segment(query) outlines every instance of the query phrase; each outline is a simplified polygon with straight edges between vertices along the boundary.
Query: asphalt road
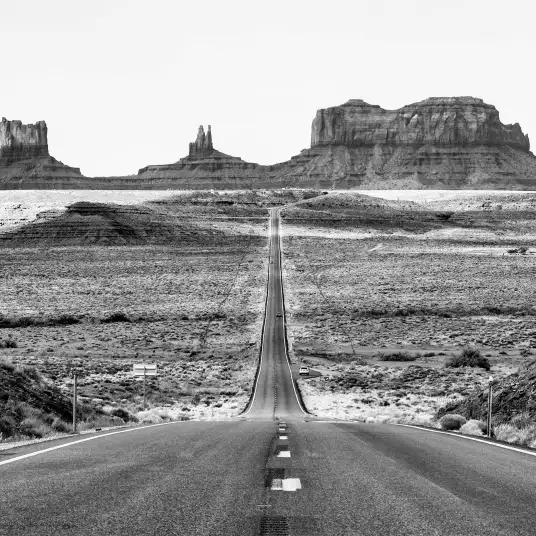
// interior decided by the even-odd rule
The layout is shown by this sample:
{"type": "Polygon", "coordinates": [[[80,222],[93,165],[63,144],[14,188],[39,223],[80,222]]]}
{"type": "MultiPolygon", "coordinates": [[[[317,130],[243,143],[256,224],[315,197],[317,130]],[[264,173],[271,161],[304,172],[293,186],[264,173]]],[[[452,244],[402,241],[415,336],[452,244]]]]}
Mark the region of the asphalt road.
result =
{"type": "Polygon", "coordinates": [[[454,436],[398,426],[320,421],[304,414],[296,397],[285,351],[284,316],[276,317],[282,306],[277,214],[272,213],[272,238],[270,274],[261,366],[251,407],[241,418],[227,422],[182,422],[85,437],[90,440],[76,443],[80,437],[0,452],[0,535],[159,535],[375,535],[536,535],[536,457],[454,436]]]}

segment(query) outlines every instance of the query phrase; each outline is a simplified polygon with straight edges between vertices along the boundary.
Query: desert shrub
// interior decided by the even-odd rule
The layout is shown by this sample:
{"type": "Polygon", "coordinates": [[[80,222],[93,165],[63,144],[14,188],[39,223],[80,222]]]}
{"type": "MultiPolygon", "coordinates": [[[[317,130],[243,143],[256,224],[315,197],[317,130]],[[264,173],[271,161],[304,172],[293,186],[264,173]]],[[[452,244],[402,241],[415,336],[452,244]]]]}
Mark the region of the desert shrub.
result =
{"type": "Polygon", "coordinates": [[[467,422],[465,418],[461,415],[455,414],[446,414],[440,419],[439,423],[440,427],[444,430],[458,430],[467,422]]]}
{"type": "Polygon", "coordinates": [[[17,348],[18,346],[16,341],[10,337],[8,337],[8,338],[1,341],[0,342],[0,348],[17,348]]]}
{"type": "Polygon", "coordinates": [[[536,442],[536,424],[529,425],[520,428],[511,424],[499,424],[495,429],[495,437],[499,440],[514,444],[528,446],[535,442],[536,442]]]}
{"type": "Polygon", "coordinates": [[[103,323],[128,322],[131,322],[130,318],[124,313],[122,312],[115,312],[106,317],[100,320],[103,323]]]}
{"type": "Polygon", "coordinates": [[[527,253],[528,249],[527,247],[522,247],[524,246],[517,248],[512,248],[507,250],[507,253],[512,254],[520,253],[520,254],[524,255],[527,253]]]}
{"type": "Polygon", "coordinates": [[[460,428],[460,432],[464,434],[476,436],[481,436],[487,433],[487,426],[484,422],[477,420],[470,420],[463,424],[460,428]]]}
{"type": "Polygon", "coordinates": [[[8,372],[12,372],[14,371],[16,367],[12,362],[5,359],[0,359],[0,368],[2,368],[8,371],[8,372]]]}
{"type": "Polygon", "coordinates": [[[516,415],[511,419],[510,424],[511,424],[519,428],[521,428],[532,425],[536,425],[536,416],[530,414],[532,413],[526,411],[516,415]]]}
{"type": "Polygon", "coordinates": [[[450,219],[454,213],[455,212],[438,212],[437,214],[436,212],[436,217],[441,220],[446,221],[450,219]]]}
{"type": "Polygon", "coordinates": [[[383,353],[379,354],[379,358],[383,361],[398,361],[405,362],[410,361],[414,361],[420,356],[417,354],[412,354],[408,352],[404,351],[397,351],[399,352],[387,353],[383,353]]]}
{"type": "Polygon", "coordinates": [[[121,418],[122,420],[126,422],[133,421],[137,421],[136,417],[126,410],[122,408],[117,408],[111,411],[111,415],[114,416],[121,418]]]}
{"type": "Polygon", "coordinates": [[[59,418],[55,418],[52,422],[51,424],[51,428],[57,432],[62,433],[67,433],[71,431],[72,430],[72,426],[63,420],[59,418]]]}
{"type": "Polygon", "coordinates": [[[35,317],[25,316],[17,318],[11,318],[0,315],[0,328],[13,328],[39,326],[71,325],[80,323],[80,319],[72,315],[64,314],[57,316],[52,316],[44,318],[42,317],[35,317]]]}
{"type": "Polygon", "coordinates": [[[13,435],[15,431],[16,427],[16,422],[12,417],[8,415],[4,415],[0,414],[0,434],[4,437],[9,437],[13,435]]]}
{"type": "Polygon", "coordinates": [[[26,365],[18,365],[15,371],[16,373],[37,381],[41,379],[41,376],[35,367],[26,365]]]}
{"type": "Polygon", "coordinates": [[[48,318],[47,320],[47,324],[50,323],[50,325],[72,325],[80,323],[80,319],[72,315],[66,314],[59,315],[61,316],[48,318]]]}
{"type": "Polygon", "coordinates": [[[453,368],[466,367],[479,367],[489,371],[491,367],[489,360],[483,356],[481,354],[479,350],[472,348],[464,348],[460,354],[451,358],[446,362],[445,366],[453,368]]]}
{"type": "Polygon", "coordinates": [[[45,423],[37,417],[32,416],[25,419],[21,422],[19,428],[22,435],[25,435],[30,437],[41,438],[45,436],[51,432],[51,428],[45,423]]]}

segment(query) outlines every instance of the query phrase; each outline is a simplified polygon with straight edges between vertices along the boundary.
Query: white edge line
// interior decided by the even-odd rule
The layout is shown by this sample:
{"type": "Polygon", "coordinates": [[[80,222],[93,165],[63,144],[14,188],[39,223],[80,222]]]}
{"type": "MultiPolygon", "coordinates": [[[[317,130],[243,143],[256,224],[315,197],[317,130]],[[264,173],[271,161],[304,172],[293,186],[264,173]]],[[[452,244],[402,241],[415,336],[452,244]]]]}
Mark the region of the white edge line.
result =
{"type": "MultiPolygon", "coordinates": [[[[284,311],[284,329],[285,333],[284,340],[286,359],[290,374],[290,376],[293,388],[298,405],[304,415],[311,416],[302,406],[302,404],[296,390],[295,381],[292,375],[292,370],[290,364],[290,358],[288,352],[287,341],[287,337],[286,330],[287,332],[286,317],[286,311],[284,311]]],[[[280,280],[280,285],[281,297],[283,305],[285,304],[284,300],[283,289],[283,276],[282,263],[281,232],[280,209],[276,209],[276,212],[279,224],[279,232],[278,236],[279,250],[280,280]]]]}
{"type": "Polygon", "coordinates": [[[251,401],[247,410],[243,413],[238,415],[237,417],[243,417],[249,413],[252,409],[257,392],[257,388],[261,373],[262,369],[263,356],[264,350],[264,343],[265,329],[267,305],[268,301],[269,287],[270,261],[272,245],[272,219],[270,215],[269,222],[268,234],[269,238],[269,250],[268,267],[267,276],[266,293],[264,313],[263,320],[263,325],[261,337],[261,343],[259,363],[259,367],[257,376],[254,387],[253,394],[251,401]]]}
{"type": "MultiPolygon", "coordinates": [[[[430,428],[423,427],[405,424],[393,423],[384,423],[390,425],[411,428],[426,432],[449,435],[455,437],[478,442],[483,443],[487,445],[509,450],[511,450],[532,456],[536,456],[536,452],[532,452],[527,450],[511,446],[493,442],[462,434],[458,434],[447,431],[430,429],[430,428]]],[[[321,423],[344,424],[367,424],[361,421],[341,420],[342,421],[328,420],[315,420],[310,423],[321,423]]]]}
{"type": "Polygon", "coordinates": [[[185,421],[175,421],[173,422],[156,424],[135,428],[107,433],[93,436],[51,447],[15,457],[4,461],[0,461],[0,466],[12,463],[17,461],[35,456],[59,449],[68,447],[72,445],[98,439],[104,437],[119,434],[138,431],[153,427],[184,423],[185,421]]]}
{"type": "Polygon", "coordinates": [[[536,456],[536,452],[532,452],[522,449],[510,446],[492,442],[461,434],[457,434],[450,432],[431,429],[426,428],[412,425],[402,424],[395,424],[395,426],[400,426],[412,428],[427,432],[442,434],[446,434],[452,436],[461,438],[482,443],[504,449],[511,450],[522,453],[527,454],[531,456],[536,456]]]}

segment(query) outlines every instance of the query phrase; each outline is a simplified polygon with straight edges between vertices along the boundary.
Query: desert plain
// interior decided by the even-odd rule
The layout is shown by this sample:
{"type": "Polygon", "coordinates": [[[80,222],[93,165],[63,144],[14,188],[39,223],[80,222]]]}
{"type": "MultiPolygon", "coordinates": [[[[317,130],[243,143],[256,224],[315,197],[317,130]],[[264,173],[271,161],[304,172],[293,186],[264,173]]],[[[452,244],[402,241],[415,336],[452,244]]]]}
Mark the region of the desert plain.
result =
{"type": "Polygon", "coordinates": [[[68,396],[74,371],[78,374],[80,398],[111,416],[119,407],[140,422],[160,422],[164,419],[225,418],[238,415],[247,405],[258,363],[267,272],[267,227],[269,207],[280,207],[285,294],[290,357],[294,365],[308,364],[313,374],[298,381],[307,408],[315,415],[373,422],[410,422],[433,425],[437,409],[485,388],[490,374],[500,380],[533,361],[536,344],[535,314],[536,194],[529,192],[479,191],[321,191],[284,189],[239,191],[3,191],[0,203],[0,341],[15,341],[0,350],[0,357],[19,367],[33,367],[68,396]],[[489,361],[491,369],[445,367],[447,361],[465,348],[478,349],[489,361]],[[132,374],[133,363],[157,363],[160,374],[147,382],[147,408],[144,412],[141,380],[132,374]]]}

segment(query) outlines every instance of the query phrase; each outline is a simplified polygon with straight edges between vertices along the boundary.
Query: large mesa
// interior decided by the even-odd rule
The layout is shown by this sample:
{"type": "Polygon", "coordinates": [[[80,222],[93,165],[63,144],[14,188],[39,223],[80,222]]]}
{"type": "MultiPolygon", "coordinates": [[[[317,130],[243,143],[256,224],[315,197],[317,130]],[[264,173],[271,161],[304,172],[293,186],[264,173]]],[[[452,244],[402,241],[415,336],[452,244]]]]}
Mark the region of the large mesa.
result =
{"type": "Polygon", "coordinates": [[[523,133],[519,124],[503,124],[495,107],[478,98],[468,97],[434,97],[394,110],[387,110],[355,98],[339,106],[318,110],[312,124],[311,135],[311,148],[303,151],[286,163],[277,166],[290,182],[293,177],[309,187],[379,189],[536,189],[536,158],[530,151],[529,137],[523,133]]]}
{"type": "Polygon", "coordinates": [[[344,145],[348,147],[357,147],[369,145],[392,145],[489,146],[507,146],[527,152],[531,149],[528,136],[523,133],[519,124],[505,125],[501,123],[497,109],[478,98],[468,97],[436,97],[405,106],[397,110],[386,110],[376,105],[371,105],[361,100],[353,99],[340,106],[318,110],[312,125],[311,142],[312,147],[324,145],[344,145]]]}

